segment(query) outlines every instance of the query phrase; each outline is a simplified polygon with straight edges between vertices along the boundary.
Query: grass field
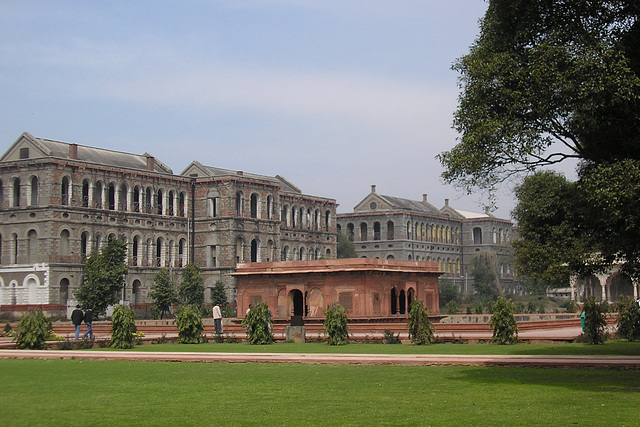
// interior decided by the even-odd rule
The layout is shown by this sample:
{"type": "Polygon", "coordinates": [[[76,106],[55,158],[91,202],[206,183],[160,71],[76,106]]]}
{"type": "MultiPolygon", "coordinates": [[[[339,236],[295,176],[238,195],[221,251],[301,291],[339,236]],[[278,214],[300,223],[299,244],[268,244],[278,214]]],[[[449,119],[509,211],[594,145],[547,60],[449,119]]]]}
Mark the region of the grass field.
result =
{"type": "Polygon", "coordinates": [[[22,360],[0,360],[0,383],[2,387],[3,402],[0,414],[2,426],[141,425],[282,425],[289,426],[312,425],[576,425],[638,425],[638,403],[640,399],[640,371],[461,367],[347,366],[325,365],[186,363],[62,360],[22,360]]]}
{"type": "MultiPolygon", "coordinates": [[[[325,343],[278,343],[267,345],[252,345],[245,343],[233,343],[179,344],[173,343],[135,346],[134,351],[202,352],[230,352],[237,353],[254,352],[277,353],[345,353],[380,354],[459,354],[482,355],[627,355],[635,355],[640,356],[640,342],[630,342],[614,340],[600,345],[594,345],[573,343],[569,344],[527,344],[505,345],[477,344],[437,344],[420,346],[410,345],[364,344],[350,344],[342,346],[331,346],[325,343]]],[[[113,350],[106,347],[104,350],[113,350]]]]}

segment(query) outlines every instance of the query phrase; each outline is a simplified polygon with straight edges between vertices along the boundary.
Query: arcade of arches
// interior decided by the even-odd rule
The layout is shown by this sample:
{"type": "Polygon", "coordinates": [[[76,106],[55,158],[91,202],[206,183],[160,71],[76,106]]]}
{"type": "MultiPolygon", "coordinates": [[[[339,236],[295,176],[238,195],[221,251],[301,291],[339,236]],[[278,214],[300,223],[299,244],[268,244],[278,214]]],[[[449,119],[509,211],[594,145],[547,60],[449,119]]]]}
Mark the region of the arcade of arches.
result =
{"type": "Polygon", "coordinates": [[[367,259],[355,259],[318,260],[299,262],[278,262],[239,264],[236,272],[231,274],[237,279],[237,292],[238,314],[245,313],[250,304],[265,302],[271,309],[274,320],[290,320],[292,325],[299,324],[306,319],[319,319],[324,317],[324,311],[329,304],[338,302],[347,309],[350,318],[407,318],[410,305],[414,300],[422,300],[428,308],[430,314],[439,314],[439,300],[437,279],[439,275],[437,264],[432,262],[367,259]]]}
{"type": "Polygon", "coordinates": [[[636,298],[640,295],[640,283],[631,279],[628,275],[620,271],[618,266],[606,273],[584,277],[572,276],[570,286],[571,294],[571,300],[581,302],[590,297],[594,296],[596,300],[601,301],[618,302],[621,295],[636,298]]]}

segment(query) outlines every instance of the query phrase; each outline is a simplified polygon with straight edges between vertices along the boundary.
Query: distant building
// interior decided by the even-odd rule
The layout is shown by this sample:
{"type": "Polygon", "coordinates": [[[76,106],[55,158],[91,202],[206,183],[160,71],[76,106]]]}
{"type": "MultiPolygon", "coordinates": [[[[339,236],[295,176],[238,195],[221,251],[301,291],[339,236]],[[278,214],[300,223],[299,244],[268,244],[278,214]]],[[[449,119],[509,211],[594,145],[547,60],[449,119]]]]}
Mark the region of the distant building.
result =
{"type": "Polygon", "coordinates": [[[235,271],[236,264],[263,261],[331,259],[336,257],[336,203],[333,199],[303,194],[299,188],[280,176],[271,177],[205,166],[195,160],[181,174],[174,174],[170,168],[150,154],[133,154],[34,137],[24,132],[0,159],[0,311],[8,311],[29,305],[40,305],[52,312],[64,312],[83,281],[83,262],[90,253],[98,251],[110,238],[120,238],[127,243],[129,271],[121,298],[126,303],[145,308],[150,303],[149,294],[155,274],[163,267],[170,269],[177,280],[183,265],[192,262],[200,267],[207,290],[205,297],[210,302],[211,290],[218,279],[225,282],[229,299],[235,302],[235,280],[226,274],[235,271]]]}
{"type": "Polygon", "coordinates": [[[428,202],[426,193],[420,201],[378,194],[374,184],[369,194],[349,213],[338,214],[338,230],[347,236],[354,244],[358,257],[369,258],[423,261],[436,262],[444,274],[440,279],[451,280],[459,286],[462,291],[472,291],[473,279],[471,275],[474,257],[483,251],[493,251],[497,255],[499,280],[503,289],[518,292],[523,291],[514,279],[513,254],[511,243],[514,236],[513,224],[509,220],[497,218],[486,209],[483,213],[471,212],[453,208],[447,198],[444,205],[440,210],[428,202]]]}

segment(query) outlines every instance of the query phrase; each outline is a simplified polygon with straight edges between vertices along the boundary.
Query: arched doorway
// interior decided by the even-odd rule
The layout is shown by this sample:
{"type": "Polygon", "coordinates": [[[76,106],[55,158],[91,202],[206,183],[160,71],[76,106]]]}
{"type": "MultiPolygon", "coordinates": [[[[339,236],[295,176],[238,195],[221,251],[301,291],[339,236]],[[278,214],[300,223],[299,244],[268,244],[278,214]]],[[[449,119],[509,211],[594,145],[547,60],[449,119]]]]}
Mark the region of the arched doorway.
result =
{"type": "Polygon", "coordinates": [[[291,326],[301,326],[305,323],[303,322],[304,308],[304,298],[302,293],[299,289],[294,289],[289,292],[289,305],[292,310],[290,311],[291,315],[291,326]]]}
{"type": "Polygon", "coordinates": [[[397,308],[397,301],[398,303],[397,296],[397,292],[395,287],[394,286],[391,290],[391,314],[393,315],[397,314],[398,309],[397,308]]]}

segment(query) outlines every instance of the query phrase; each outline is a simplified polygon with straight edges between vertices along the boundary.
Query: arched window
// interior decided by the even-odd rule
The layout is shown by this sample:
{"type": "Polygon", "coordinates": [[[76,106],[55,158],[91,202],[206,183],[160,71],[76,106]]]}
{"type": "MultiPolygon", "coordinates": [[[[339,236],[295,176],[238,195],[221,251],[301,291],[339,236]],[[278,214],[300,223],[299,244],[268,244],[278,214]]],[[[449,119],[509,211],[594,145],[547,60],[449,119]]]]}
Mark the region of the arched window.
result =
{"type": "Polygon", "coordinates": [[[15,232],[12,235],[13,246],[13,250],[11,253],[11,263],[13,264],[17,264],[18,262],[18,236],[15,232]]]}
{"type": "Polygon", "coordinates": [[[27,252],[28,262],[31,263],[36,261],[37,259],[38,244],[37,233],[35,230],[31,229],[27,235],[27,241],[28,245],[27,252]]]}
{"type": "Polygon", "coordinates": [[[156,203],[156,208],[157,206],[156,213],[159,215],[163,215],[164,213],[163,209],[164,205],[163,206],[164,198],[164,193],[162,189],[157,190],[156,203]]]}
{"type": "Polygon", "coordinates": [[[103,208],[103,184],[101,181],[97,181],[95,185],[94,190],[94,196],[93,198],[95,202],[95,206],[98,210],[103,208]]]}
{"type": "Polygon", "coordinates": [[[140,212],[140,187],[136,186],[133,191],[133,211],[136,212],[140,212]]]}
{"type": "Polygon", "coordinates": [[[289,257],[289,247],[285,245],[282,251],[281,261],[288,261],[289,257]]]}
{"type": "Polygon", "coordinates": [[[64,229],[65,230],[62,230],[60,238],[61,238],[60,243],[60,255],[63,256],[68,256],[69,250],[69,240],[70,234],[68,230],[64,229]]]}
{"type": "Polygon", "coordinates": [[[381,228],[380,223],[376,221],[373,225],[374,239],[375,240],[380,240],[380,234],[381,228]]]}
{"type": "Polygon", "coordinates": [[[90,182],[88,179],[84,179],[86,180],[83,180],[82,189],[82,207],[89,207],[90,182]]]}
{"type": "Polygon", "coordinates": [[[354,241],[355,238],[354,225],[355,224],[349,223],[347,225],[347,234],[348,240],[353,241],[354,241]]]}
{"type": "Polygon", "coordinates": [[[367,236],[368,232],[367,228],[367,224],[363,222],[360,226],[360,240],[363,241],[367,241],[367,236]]]}
{"type": "Polygon", "coordinates": [[[186,197],[184,192],[181,192],[179,195],[179,210],[178,215],[182,217],[186,216],[185,215],[185,209],[186,197]]]}
{"type": "Polygon", "coordinates": [[[305,250],[304,248],[300,248],[299,255],[299,260],[304,260],[305,254],[305,250]]]}
{"type": "Polygon", "coordinates": [[[331,213],[328,209],[325,213],[325,230],[328,231],[330,226],[331,213]]]}
{"type": "Polygon", "coordinates": [[[149,214],[152,213],[152,190],[149,186],[146,189],[145,195],[144,212],[149,214]]]}
{"type": "Polygon", "coordinates": [[[119,192],[119,210],[123,211],[127,211],[128,209],[128,190],[127,185],[123,183],[120,187],[119,192]]]}
{"type": "Polygon", "coordinates": [[[30,182],[30,205],[34,206],[38,205],[38,177],[36,176],[32,176],[30,182]]]}
{"type": "Polygon", "coordinates": [[[116,191],[114,183],[110,183],[108,187],[108,209],[111,210],[115,210],[116,208],[115,197],[116,191]]]}
{"type": "Polygon", "coordinates": [[[297,220],[296,222],[296,215],[297,209],[294,207],[292,207],[291,210],[291,219],[290,217],[291,227],[294,228],[296,227],[297,220]]]}
{"type": "Polygon", "coordinates": [[[59,298],[59,303],[65,305],[67,304],[68,297],[69,283],[69,279],[65,278],[64,278],[60,281],[59,298]]]}
{"type": "Polygon", "coordinates": [[[139,265],[140,255],[140,247],[141,237],[139,236],[135,236],[133,240],[132,257],[132,263],[135,267],[139,265]]]}
{"type": "Polygon", "coordinates": [[[175,214],[174,210],[175,200],[174,201],[175,195],[173,191],[169,191],[168,196],[168,215],[170,216],[174,216],[175,214]]]}
{"type": "Polygon", "coordinates": [[[482,230],[480,227],[476,227],[474,228],[473,229],[473,243],[477,245],[482,244],[482,230]]]}
{"type": "Polygon", "coordinates": [[[243,207],[244,201],[243,193],[239,190],[236,194],[236,216],[241,217],[243,216],[244,206],[243,207]]]}
{"type": "Polygon", "coordinates": [[[186,245],[186,240],[184,239],[180,239],[178,249],[178,255],[179,267],[183,267],[187,264],[186,259],[186,249],[185,251],[186,245]]]}
{"type": "Polygon", "coordinates": [[[70,183],[69,179],[66,175],[62,180],[61,189],[61,204],[66,206],[70,204],[70,183]]]}
{"type": "Polygon", "coordinates": [[[89,245],[89,233],[85,231],[81,235],[81,245],[80,252],[81,256],[83,259],[87,257],[88,253],[89,245]]]}
{"type": "Polygon", "coordinates": [[[243,240],[240,236],[236,241],[235,252],[236,263],[240,263],[244,262],[244,242],[243,240]]]}
{"type": "Polygon", "coordinates": [[[19,207],[20,205],[20,179],[18,178],[14,178],[12,188],[12,206],[15,207],[19,207]]]}
{"type": "Polygon", "coordinates": [[[259,198],[257,194],[253,193],[252,195],[251,193],[250,204],[250,210],[251,218],[259,218],[259,198]]]}
{"type": "Polygon", "coordinates": [[[259,248],[260,250],[259,240],[255,239],[254,238],[251,242],[251,262],[258,262],[260,261],[260,257],[259,248]]]}
{"type": "Polygon", "coordinates": [[[163,243],[163,238],[159,237],[156,241],[156,254],[155,252],[156,267],[160,267],[164,266],[164,262],[163,243]]]}
{"type": "Polygon", "coordinates": [[[394,225],[393,221],[388,221],[387,224],[387,239],[390,240],[394,240],[394,225]]]}
{"type": "Polygon", "coordinates": [[[268,197],[267,195],[267,217],[269,220],[273,219],[273,213],[274,207],[273,202],[273,198],[270,194],[268,197]]]}

